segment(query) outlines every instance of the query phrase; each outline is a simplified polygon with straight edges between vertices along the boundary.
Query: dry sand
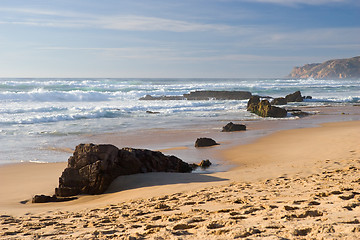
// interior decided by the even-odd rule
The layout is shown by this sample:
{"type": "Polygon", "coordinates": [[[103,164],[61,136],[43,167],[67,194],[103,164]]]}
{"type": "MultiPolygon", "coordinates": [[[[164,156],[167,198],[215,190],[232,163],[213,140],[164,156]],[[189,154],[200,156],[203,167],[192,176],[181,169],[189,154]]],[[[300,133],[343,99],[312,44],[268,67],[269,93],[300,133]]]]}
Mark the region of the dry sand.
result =
{"type": "Polygon", "coordinates": [[[77,200],[64,203],[24,204],[24,200],[30,199],[32,195],[42,193],[48,194],[52,193],[65,164],[22,164],[0,167],[0,239],[196,239],[360,239],[360,122],[325,123],[322,127],[281,131],[260,139],[253,143],[240,146],[220,152],[227,161],[238,166],[229,171],[210,174],[187,174],[153,173],[119,177],[110,187],[107,193],[99,196],[82,196],[77,200]]]}

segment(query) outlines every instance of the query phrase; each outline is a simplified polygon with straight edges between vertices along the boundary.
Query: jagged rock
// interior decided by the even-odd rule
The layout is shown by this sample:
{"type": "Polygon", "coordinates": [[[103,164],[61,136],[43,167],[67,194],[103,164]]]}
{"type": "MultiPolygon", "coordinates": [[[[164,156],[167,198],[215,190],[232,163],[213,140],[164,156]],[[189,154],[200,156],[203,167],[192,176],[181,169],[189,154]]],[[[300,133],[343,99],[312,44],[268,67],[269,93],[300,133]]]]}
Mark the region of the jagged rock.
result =
{"type": "Polygon", "coordinates": [[[285,98],[287,102],[302,102],[303,100],[303,98],[300,91],[297,91],[293,93],[286,96],[285,98]]]}
{"type": "Polygon", "coordinates": [[[242,124],[235,124],[231,122],[229,123],[225,126],[223,127],[222,132],[229,132],[238,131],[242,131],[246,130],[246,126],[242,124]]]}
{"type": "Polygon", "coordinates": [[[273,105],[286,105],[287,103],[287,102],[286,98],[282,98],[282,97],[280,98],[274,98],[271,103],[273,105]]]}
{"type": "Polygon", "coordinates": [[[196,91],[191,93],[182,95],[188,100],[207,100],[211,99],[224,100],[243,100],[248,99],[253,95],[249,92],[245,91],[196,91]]]}
{"type": "Polygon", "coordinates": [[[259,103],[260,103],[260,97],[258,96],[252,96],[249,100],[247,104],[247,110],[251,112],[255,112],[257,108],[259,103]]]}
{"type": "Polygon", "coordinates": [[[251,98],[248,103],[248,111],[250,111],[262,117],[269,117],[278,118],[282,118],[287,116],[287,112],[285,109],[273,106],[272,107],[268,100],[261,100],[261,102],[259,98],[251,98]]]}
{"type": "Polygon", "coordinates": [[[206,147],[210,146],[219,145],[216,141],[210,138],[198,138],[195,143],[195,147],[206,147]]]}
{"type": "Polygon", "coordinates": [[[57,197],[64,197],[82,194],[100,194],[104,192],[115,178],[122,175],[151,172],[191,172],[191,166],[175,156],[166,156],[160,152],[153,151],[142,149],[125,148],[119,149],[112,145],[79,144],[76,148],[72,156],[68,159],[68,165],[59,179],[59,187],[54,190],[57,197]]]}

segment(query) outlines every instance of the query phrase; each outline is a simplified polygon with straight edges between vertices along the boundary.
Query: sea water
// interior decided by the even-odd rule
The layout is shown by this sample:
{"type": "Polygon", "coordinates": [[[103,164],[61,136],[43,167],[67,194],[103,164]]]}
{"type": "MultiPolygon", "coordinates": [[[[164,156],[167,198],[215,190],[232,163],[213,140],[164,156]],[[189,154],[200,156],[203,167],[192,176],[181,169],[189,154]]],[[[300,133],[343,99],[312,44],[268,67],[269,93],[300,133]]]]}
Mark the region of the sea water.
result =
{"type": "Polygon", "coordinates": [[[80,79],[74,78],[59,79],[53,78],[46,79],[42,78],[1,78],[0,83],[0,164],[32,161],[43,162],[66,161],[70,153],[60,150],[71,148],[84,141],[90,135],[117,132],[127,132],[142,129],[163,128],[180,129],[204,122],[209,122],[221,119],[247,120],[260,118],[246,111],[247,100],[238,101],[234,100],[212,100],[200,101],[172,100],[164,101],[160,100],[150,101],[138,100],[146,95],[159,96],[176,96],[191,92],[204,90],[249,91],[255,95],[281,97],[301,89],[302,96],[312,96],[312,99],[308,99],[301,103],[291,103],[290,106],[311,106],[340,105],[360,102],[360,80],[327,80],[305,79],[301,80],[287,79],[142,79],[84,78],[80,79]],[[157,112],[159,114],[150,114],[146,111],[157,112]]]}

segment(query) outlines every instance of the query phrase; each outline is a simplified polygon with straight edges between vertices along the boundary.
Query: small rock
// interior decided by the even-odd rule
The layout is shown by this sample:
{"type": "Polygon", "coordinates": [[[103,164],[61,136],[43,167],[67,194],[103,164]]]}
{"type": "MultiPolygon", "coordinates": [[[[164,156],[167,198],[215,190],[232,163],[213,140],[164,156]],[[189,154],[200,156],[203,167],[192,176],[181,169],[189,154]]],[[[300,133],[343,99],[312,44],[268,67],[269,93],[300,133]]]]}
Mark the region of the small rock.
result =
{"type": "Polygon", "coordinates": [[[195,143],[195,147],[207,147],[217,145],[219,145],[216,141],[210,138],[198,138],[195,143]]]}
{"type": "Polygon", "coordinates": [[[246,126],[242,124],[235,124],[231,122],[229,123],[225,126],[223,127],[222,132],[227,132],[240,131],[244,131],[246,130],[246,126]]]}

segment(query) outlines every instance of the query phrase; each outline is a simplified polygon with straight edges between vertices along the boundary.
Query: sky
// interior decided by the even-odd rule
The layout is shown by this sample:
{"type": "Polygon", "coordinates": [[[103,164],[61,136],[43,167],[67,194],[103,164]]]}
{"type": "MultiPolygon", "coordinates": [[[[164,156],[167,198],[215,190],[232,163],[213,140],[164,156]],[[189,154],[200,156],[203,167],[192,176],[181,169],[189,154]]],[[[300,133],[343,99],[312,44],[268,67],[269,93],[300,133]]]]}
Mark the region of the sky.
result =
{"type": "Polygon", "coordinates": [[[37,77],[150,78],[279,78],[288,75],[294,66],[301,66],[308,63],[322,62],[331,59],[346,58],[360,55],[360,0],[158,0],[0,0],[0,77],[37,77]]]}

